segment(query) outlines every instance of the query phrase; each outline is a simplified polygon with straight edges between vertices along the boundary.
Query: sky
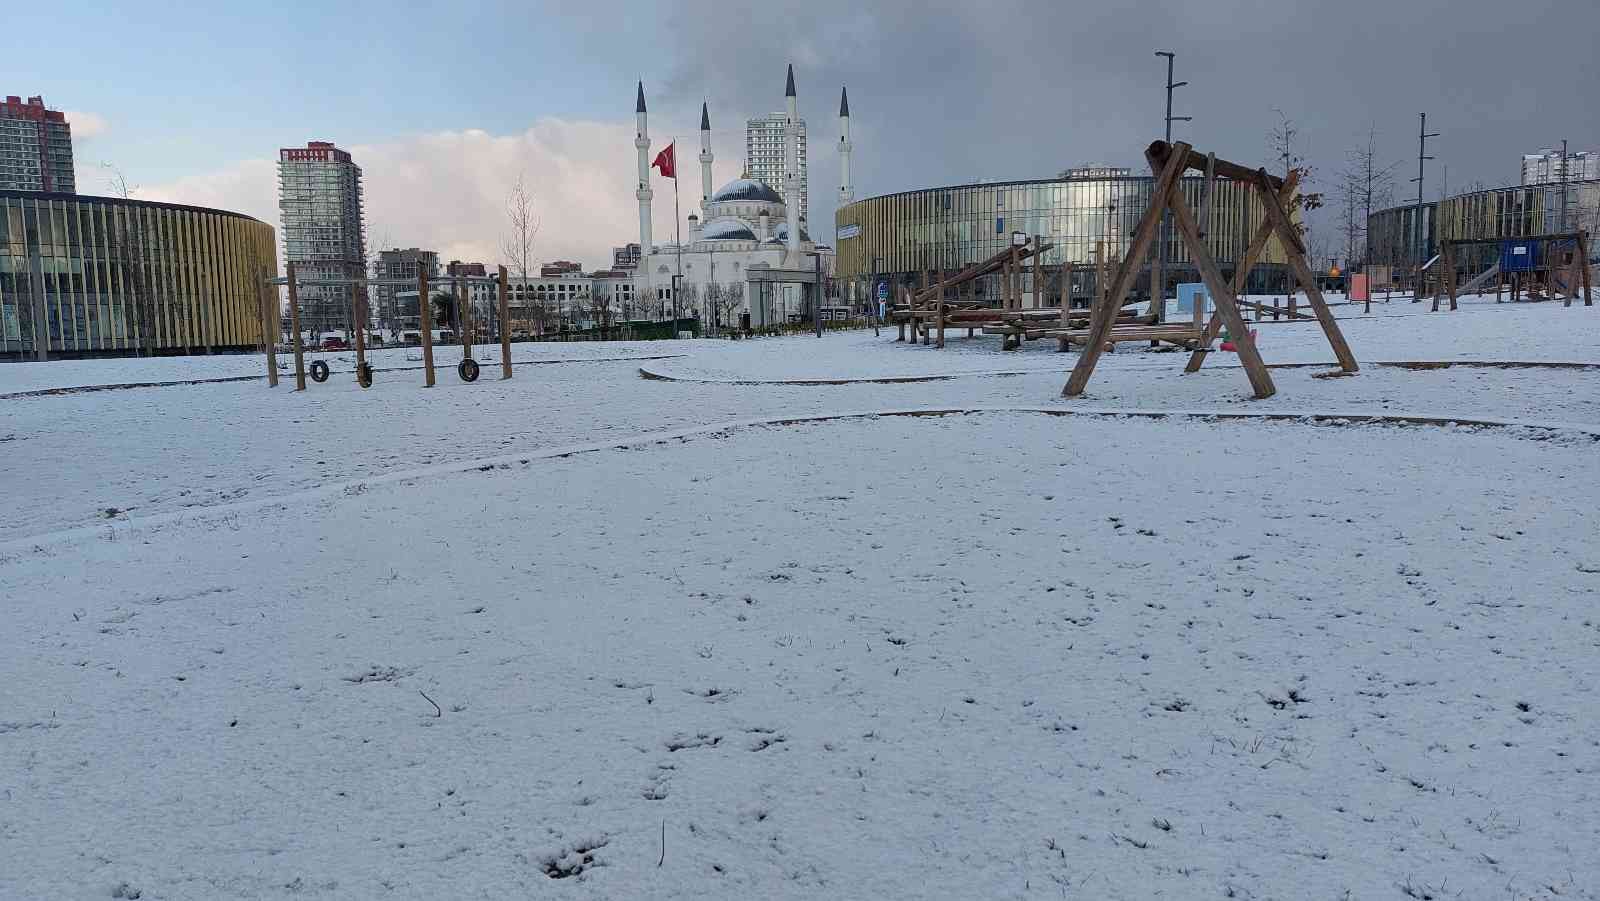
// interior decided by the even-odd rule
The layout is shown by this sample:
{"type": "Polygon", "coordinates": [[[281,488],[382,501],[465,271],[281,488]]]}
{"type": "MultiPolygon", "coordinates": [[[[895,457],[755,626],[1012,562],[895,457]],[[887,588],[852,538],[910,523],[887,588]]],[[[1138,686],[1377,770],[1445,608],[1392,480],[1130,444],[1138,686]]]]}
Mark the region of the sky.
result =
{"type": "MultiPolygon", "coordinates": [[[[1516,183],[1519,155],[1570,140],[1573,149],[1600,148],[1599,54],[1600,3],[1465,0],[1245,0],[983,3],[834,0],[625,4],[612,2],[219,3],[32,4],[8,10],[0,45],[0,94],[41,95],[73,122],[80,193],[107,193],[106,164],[121,170],[139,197],[238,210],[276,224],[276,150],[330,140],[353,153],[365,173],[368,245],[436,248],[447,259],[501,262],[507,192],[521,175],[534,194],[541,225],[536,256],[606,266],[612,246],[638,239],[633,112],[636,81],[646,86],[653,149],[679,140],[681,216],[697,208],[699,103],[710,104],[717,185],[741,174],[744,119],[782,109],[785,65],[794,64],[800,113],[809,122],[811,229],[826,241],[840,183],[836,115],[841,84],[850,88],[856,197],[969,181],[1047,177],[1079,164],[1142,167],[1142,149],[1163,133],[1165,66],[1155,50],[1176,52],[1177,91],[1175,137],[1238,162],[1273,165],[1268,135],[1285,117],[1294,122],[1296,150],[1315,170],[1311,189],[1334,193],[1349,151],[1373,132],[1382,161],[1397,164],[1396,195],[1414,196],[1419,112],[1426,111],[1433,138],[1425,193],[1516,183]]],[[[653,216],[656,242],[673,240],[673,185],[656,177],[653,216]]],[[[1326,212],[1313,226],[1332,232],[1326,212]]]]}

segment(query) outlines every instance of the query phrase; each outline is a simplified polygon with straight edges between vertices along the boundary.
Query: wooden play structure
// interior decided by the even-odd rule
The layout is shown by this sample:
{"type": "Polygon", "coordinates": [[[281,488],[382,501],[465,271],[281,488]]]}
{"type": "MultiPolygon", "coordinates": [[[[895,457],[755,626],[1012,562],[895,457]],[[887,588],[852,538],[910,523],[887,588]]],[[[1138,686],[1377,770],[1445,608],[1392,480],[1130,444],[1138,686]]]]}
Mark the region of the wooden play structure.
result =
{"type": "MultiPolygon", "coordinates": [[[[1012,246],[953,275],[940,278],[930,271],[924,273],[920,290],[902,289],[902,299],[890,316],[900,329],[896,340],[918,342],[944,348],[947,329],[960,328],[1003,337],[1002,349],[1017,350],[1026,339],[1057,338],[1061,350],[1086,340],[1092,304],[1074,305],[1073,284],[1078,267],[1068,261],[1050,272],[1042,264],[1042,258],[1054,245],[1043,243],[1039,237],[1018,235],[1012,246]],[[980,279],[993,274],[1001,275],[999,303],[964,293],[980,279]],[[1032,291],[1025,290],[1021,281],[1031,260],[1032,291]],[[1059,297],[1059,307],[1046,306],[1049,297],[1059,297]]],[[[1153,315],[1137,315],[1128,309],[1121,309],[1116,320],[1125,328],[1110,340],[1162,340],[1183,341],[1198,336],[1198,327],[1186,325],[1161,326],[1153,315]],[[1125,329],[1144,329],[1137,333],[1125,329]]],[[[1102,241],[1095,250],[1096,291],[1103,291],[1110,268],[1102,241]]]]}
{"type": "Polygon", "coordinates": [[[1145,152],[1155,180],[1150,202],[1133,235],[1130,251],[1092,309],[1083,349],[1062,393],[1067,397],[1081,396],[1101,356],[1118,331],[1118,315],[1156,238],[1164,211],[1170,211],[1178,233],[1196,267],[1216,309],[1196,337],[1186,372],[1197,372],[1222,328],[1226,327],[1257,399],[1269,397],[1277,391],[1240,310],[1239,297],[1250,269],[1270,238],[1277,236],[1293,276],[1305,293],[1343,372],[1352,375],[1360,369],[1320,291],[1303,242],[1286,209],[1296,187],[1295,175],[1282,180],[1259,168],[1254,169],[1194,151],[1189,144],[1156,141],[1145,152]],[[1190,168],[1204,173],[1206,182],[1202,197],[1208,199],[1217,176],[1253,186],[1267,214],[1237,265],[1231,285],[1225,278],[1206,244],[1196,217],[1181,191],[1181,175],[1190,168]]]}
{"type": "Polygon", "coordinates": [[[1447,296],[1449,310],[1458,310],[1457,295],[1482,290],[1491,280],[1495,285],[1496,303],[1501,302],[1504,290],[1510,288],[1513,302],[1521,301],[1526,292],[1530,299],[1540,299],[1538,293],[1561,294],[1568,308],[1581,292],[1584,306],[1593,305],[1589,256],[1589,236],[1585,230],[1511,238],[1469,238],[1447,239],[1440,242],[1439,267],[1431,309],[1434,313],[1441,309],[1441,300],[1447,296]],[[1458,260],[1464,247],[1495,245],[1501,250],[1491,267],[1458,285],[1458,260]],[[1527,256],[1527,261],[1518,261],[1517,256],[1527,256]]]}
{"type": "MultiPolygon", "coordinates": [[[[284,277],[264,279],[261,306],[268,383],[271,388],[278,384],[276,347],[281,315],[277,301],[277,286],[286,287],[294,365],[296,391],[306,390],[307,369],[300,319],[299,287],[307,285],[349,287],[353,321],[360,326],[354,329],[355,375],[361,388],[371,388],[375,371],[366,359],[367,308],[365,287],[375,285],[402,287],[416,286],[418,294],[421,346],[425,387],[433,387],[436,382],[433,348],[432,302],[427,271],[420,272],[415,283],[408,279],[299,279],[294,261],[287,264],[284,277]]],[[[459,341],[464,352],[456,371],[463,381],[477,381],[480,366],[473,356],[475,330],[468,288],[472,282],[486,282],[496,285],[500,333],[502,380],[512,378],[509,321],[507,269],[502,265],[494,276],[473,276],[453,272],[445,277],[452,284],[451,293],[460,317],[459,341]]],[[[312,379],[320,383],[330,377],[326,361],[316,360],[308,367],[312,379]]]]}

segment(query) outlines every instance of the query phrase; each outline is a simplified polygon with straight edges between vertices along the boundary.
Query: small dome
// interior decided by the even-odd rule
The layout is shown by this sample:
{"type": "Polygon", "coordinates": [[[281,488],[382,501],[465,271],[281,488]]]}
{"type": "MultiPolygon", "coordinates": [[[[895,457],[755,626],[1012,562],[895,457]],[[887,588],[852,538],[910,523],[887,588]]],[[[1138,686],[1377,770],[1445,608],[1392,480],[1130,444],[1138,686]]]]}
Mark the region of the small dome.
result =
{"type": "MultiPolygon", "coordinates": [[[[766,243],[773,244],[786,244],[788,239],[788,229],[787,222],[779,222],[774,229],[773,237],[769,239],[766,243]]],[[[805,228],[801,226],[800,231],[800,240],[808,243],[811,239],[805,228]]]]}
{"type": "Polygon", "coordinates": [[[741,241],[757,241],[756,235],[744,221],[733,217],[722,217],[708,220],[704,223],[700,235],[700,240],[741,241]]]}
{"type": "Polygon", "coordinates": [[[764,183],[753,179],[738,179],[725,185],[712,195],[708,202],[729,201],[749,201],[775,203],[784,203],[780,195],[764,183]]]}

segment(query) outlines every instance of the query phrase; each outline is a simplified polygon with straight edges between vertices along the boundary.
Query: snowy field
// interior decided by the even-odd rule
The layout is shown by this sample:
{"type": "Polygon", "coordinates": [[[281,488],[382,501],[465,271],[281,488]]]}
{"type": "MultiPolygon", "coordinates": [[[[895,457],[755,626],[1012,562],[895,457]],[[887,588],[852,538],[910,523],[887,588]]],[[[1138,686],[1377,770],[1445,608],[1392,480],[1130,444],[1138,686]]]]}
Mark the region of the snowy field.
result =
{"type": "MultiPolygon", "coordinates": [[[[1600,898],[1600,552],[1595,546],[1600,430],[1600,309],[1489,302],[1438,315],[1406,302],[1337,308],[1364,371],[1355,378],[1317,379],[1322,367],[1276,368],[1279,396],[1256,402],[1228,354],[1184,377],[1184,355],[1124,347],[1105,357],[1084,399],[1058,397],[1073,357],[1041,341],[1001,354],[998,339],[952,337],[947,351],[895,343],[893,330],[746,342],[520,345],[515,379],[419,386],[422,373],[394,368],[364,392],[346,374],[296,395],[290,382],[232,381],[0,398],[0,808],[0,898],[755,898],[1600,898]],[[1507,425],[1335,424],[1396,414],[1507,425]],[[1107,415],[1118,411],[1317,416],[1316,420],[1107,415]],[[1404,369],[1378,361],[1595,365],[1404,369]]],[[[0,365],[0,393],[250,375],[259,357],[0,365]]],[[[1261,324],[1269,364],[1331,361],[1316,324],[1261,324]]]]}

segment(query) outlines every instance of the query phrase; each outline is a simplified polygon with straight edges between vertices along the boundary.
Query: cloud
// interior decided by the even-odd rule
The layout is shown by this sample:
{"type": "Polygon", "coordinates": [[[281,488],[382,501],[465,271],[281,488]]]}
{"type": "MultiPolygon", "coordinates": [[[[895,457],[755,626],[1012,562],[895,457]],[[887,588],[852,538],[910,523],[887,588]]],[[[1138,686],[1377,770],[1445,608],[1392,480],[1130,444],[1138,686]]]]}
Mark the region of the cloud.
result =
{"type": "Polygon", "coordinates": [[[92,112],[67,110],[64,114],[71,128],[72,136],[75,142],[89,140],[105,134],[110,130],[110,123],[102,116],[92,112]]]}
{"type": "MultiPolygon", "coordinates": [[[[506,225],[506,196],[521,172],[541,223],[534,256],[541,261],[571,258],[591,268],[609,267],[612,247],[637,240],[636,159],[633,121],[583,121],[543,118],[518,134],[498,135],[479,130],[433,132],[408,136],[387,142],[346,147],[363,170],[365,211],[369,253],[381,247],[422,247],[437,250],[442,258],[499,264],[506,225]]],[[[251,158],[212,172],[139,188],[138,198],[221,208],[250,215],[278,226],[276,160],[251,158]]],[[[685,218],[700,205],[698,146],[685,141],[677,151],[682,173],[681,213],[685,218]]],[[[657,175],[652,213],[656,243],[672,241],[673,185],[657,175]]],[[[717,184],[737,175],[742,165],[741,146],[723,148],[715,166],[717,184]]],[[[656,138],[651,155],[668,140],[656,138]]]]}

